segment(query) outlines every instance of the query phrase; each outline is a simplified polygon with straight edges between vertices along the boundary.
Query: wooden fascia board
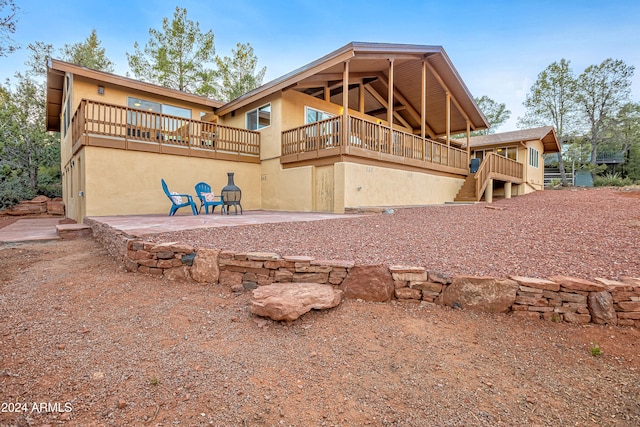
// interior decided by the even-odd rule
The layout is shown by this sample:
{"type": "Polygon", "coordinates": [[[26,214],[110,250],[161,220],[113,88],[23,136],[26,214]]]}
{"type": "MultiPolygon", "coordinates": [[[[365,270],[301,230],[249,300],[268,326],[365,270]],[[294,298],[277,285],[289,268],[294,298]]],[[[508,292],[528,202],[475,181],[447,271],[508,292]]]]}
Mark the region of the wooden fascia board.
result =
{"type": "Polygon", "coordinates": [[[90,69],[61,61],[52,59],[49,68],[52,70],[71,74],[83,77],[100,82],[129,88],[171,98],[190,102],[215,108],[221,106],[221,102],[204,97],[173,89],[165,88],[165,87],[120,76],[113,74],[90,69]]]}
{"type": "Polygon", "coordinates": [[[230,112],[257,101],[276,92],[293,87],[300,81],[308,78],[323,70],[352,58],[355,53],[350,49],[345,52],[339,54],[322,62],[317,61],[262,86],[218,108],[215,113],[220,117],[230,112]]]}

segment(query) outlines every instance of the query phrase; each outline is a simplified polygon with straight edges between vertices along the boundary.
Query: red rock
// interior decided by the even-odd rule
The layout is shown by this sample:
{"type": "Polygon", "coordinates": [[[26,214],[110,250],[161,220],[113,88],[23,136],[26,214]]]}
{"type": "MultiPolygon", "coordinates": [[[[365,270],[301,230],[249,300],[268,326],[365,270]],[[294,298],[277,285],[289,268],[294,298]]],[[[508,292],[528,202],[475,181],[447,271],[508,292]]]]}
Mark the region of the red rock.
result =
{"type": "Polygon", "coordinates": [[[246,255],[247,259],[253,261],[277,261],[281,258],[278,254],[269,252],[247,252],[246,255]]]}
{"type": "Polygon", "coordinates": [[[413,299],[420,300],[422,296],[422,292],[421,291],[417,289],[403,288],[398,288],[400,289],[395,289],[395,294],[396,298],[401,299],[413,299]]]}
{"type": "Polygon", "coordinates": [[[180,266],[182,267],[177,267],[165,269],[163,275],[167,279],[173,281],[190,281],[191,279],[189,272],[189,266],[180,266]]]}
{"type": "Polygon", "coordinates": [[[192,265],[190,274],[193,279],[194,280],[200,283],[217,283],[219,279],[220,273],[219,265],[218,263],[220,250],[201,248],[198,251],[192,265]]]}
{"type": "Polygon", "coordinates": [[[618,303],[618,305],[622,311],[629,312],[640,312],[640,301],[623,301],[618,303]]]}
{"type": "Polygon", "coordinates": [[[549,277],[549,279],[557,283],[561,286],[569,290],[578,291],[594,292],[598,292],[605,291],[606,287],[602,284],[596,283],[583,279],[574,277],[557,275],[549,277]]]}
{"type": "Polygon", "coordinates": [[[583,324],[590,323],[592,317],[588,314],[583,314],[568,312],[563,314],[564,321],[571,323],[576,323],[583,324]]]}
{"type": "Polygon", "coordinates": [[[312,265],[320,265],[327,266],[335,268],[340,268],[347,269],[351,268],[355,265],[354,261],[344,260],[313,260],[309,263],[312,265]]]}
{"type": "Polygon", "coordinates": [[[602,324],[617,325],[617,317],[614,306],[613,299],[610,293],[606,291],[602,292],[593,292],[588,295],[588,307],[591,317],[593,323],[602,324]]]}
{"type": "Polygon", "coordinates": [[[275,320],[293,321],[312,309],[327,309],[337,306],[342,300],[343,292],[328,285],[313,283],[276,283],[271,285],[259,287],[253,291],[253,297],[251,301],[251,312],[262,317],[268,317],[275,320]]]}
{"type": "Polygon", "coordinates": [[[390,300],[394,294],[395,285],[388,268],[382,265],[371,265],[367,266],[354,266],[342,283],[340,287],[344,292],[345,298],[354,299],[361,299],[366,301],[379,302],[384,302],[390,300]]]}
{"type": "Polygon", "coordinates": [[[640,312],[618,312],[617,315],[619,319],[627,319],[640,320],[640,312]]]}
{"type": "Polygon", "coordinates": [[[241,285],[242,283],[243,273],[236,272],[224,270],[222,270],[219,275],[219,284],[224,286],[228,286],[230,287],[236,285],[241,285]]]}
{"type": "Polygon", "coordinates": [[[429,270],[428,275],[428,281],[438,283],[442,283],[440,284],[446,285],[450,284],[452,281],[452,276],[449,274],[438,271],[429,270]]]}
{"type": "Polygon", "coordinates": [[[607,291],[632,291],[634,287],[630,284],[626,283],[602,278],[595,278],[594,281],[603,285],[606,287],[607,291]]]}
{"type": "Polygon", "coordinates": [[[539,278],[535,278],[519,276],[510,276],[511,279],[519,283],[520,285],[532,288],[557,292],[560,288],[559,284],[553,281],[539,278]]]}
{"type": "Polygon", "coordinates": [[[456,276],[450,285],[443,291],[442,295],[444,304],[454,307],[458,306],[464,309],[469,309],[477,311],[499,313],[508,312],[516,299],[516,293],[519,286],[517,282],[509,279],[501,279],[490,277],[456,276]]]}

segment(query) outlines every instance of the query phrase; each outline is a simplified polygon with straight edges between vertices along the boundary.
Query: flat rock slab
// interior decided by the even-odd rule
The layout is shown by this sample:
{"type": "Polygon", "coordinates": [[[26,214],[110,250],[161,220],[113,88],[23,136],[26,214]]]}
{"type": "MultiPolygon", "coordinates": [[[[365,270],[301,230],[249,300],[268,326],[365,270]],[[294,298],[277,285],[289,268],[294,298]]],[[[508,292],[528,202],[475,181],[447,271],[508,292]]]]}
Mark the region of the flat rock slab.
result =
{"type": "Polygon", "coordinates": [[[328,309],[339,305],[343,297],[343,291],[334,288],[330,285],[314,283],[276,283],[259,287],[253,291],[253,296],[251,302],[251,313],[276,320],[292,321],[313,309],[328,309]]]}

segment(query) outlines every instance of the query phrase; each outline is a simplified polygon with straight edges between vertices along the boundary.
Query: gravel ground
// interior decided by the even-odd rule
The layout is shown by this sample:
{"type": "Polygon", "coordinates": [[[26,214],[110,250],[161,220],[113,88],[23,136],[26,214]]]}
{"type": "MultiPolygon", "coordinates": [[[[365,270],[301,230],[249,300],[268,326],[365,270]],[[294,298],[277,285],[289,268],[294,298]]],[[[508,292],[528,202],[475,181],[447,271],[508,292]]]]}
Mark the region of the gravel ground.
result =
{"type": "MultiPolygon", "coordinates": [[[[153,276],[124,272],[101,246],[91,239],[0,246],[0,426],[362,426],[640,426],[640,329],[546,322],[405,303],[379,304],[348,300],[332,310],[311,312],[292,323],[273,322],[249,314],[250,294],[235,294],[223,286],[168,282],[153,276]]],[[[585,277],[639,275],[640,192],[605,189],[551,191],[496,202],[490,210],[483,205],[402,209],[391,215],[380,214],[344,220],[245,227],[168,235],[155,237],[237,250],[264,250],[329,258],[353,259],[361,263],[411,263],[457,273],[546,275],[561,272],[585,277]]]]}
{"type": "Polygon", "coordinates": [[[123,272],[97,243],[90,239],[0,246],[0,426],[362,426],[640,426],[640,331],[632,328],[570,325],[410,304],[379,304],[347,300],[333,310],[312,312],[289,324],[265,320],[249,314],[249,294],[236,295],[221,286],[166,282],[153,276],[123,272]],[[594,358],[591,350],[597,344],[603,353],[594,358]]]}
{"type": "Polygon", "coordinates": [[[360,264],[410,264],[454,274],[486,275],[502,277],[513,275],[540,277],[561,274],[590,279],[601,277],[615,279],[625,275],[640,276],[640,189],[624,190],[603,188],[599,189],[571,189],[539,192],[506,200],[498,200],[491,205],[451,205],[398,209],[391,215],[380,214],[328,221],[256,225],[237,228],[213,228],[155,235],[151,240],[186,242],[196,246],[239,251],[266,251],[286,255],[307,255],[322,259],[340,259],[353,260],[360,264]]]}

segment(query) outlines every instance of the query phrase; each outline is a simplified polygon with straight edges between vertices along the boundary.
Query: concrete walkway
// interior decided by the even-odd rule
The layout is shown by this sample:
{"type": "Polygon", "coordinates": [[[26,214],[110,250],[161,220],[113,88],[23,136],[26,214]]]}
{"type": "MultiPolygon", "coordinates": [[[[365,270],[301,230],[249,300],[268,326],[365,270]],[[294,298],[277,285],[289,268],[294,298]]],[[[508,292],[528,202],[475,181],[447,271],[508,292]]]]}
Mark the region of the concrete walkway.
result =
{"type": "Polygon", "coordinates": [[[62,218],[31,218],[29,219],[21,219],[3,228],[0,228],[0,243],[13,243],[27,241],[39,241],[56,240],[60,239],[56,232],[56,227],[62,218]]]}

